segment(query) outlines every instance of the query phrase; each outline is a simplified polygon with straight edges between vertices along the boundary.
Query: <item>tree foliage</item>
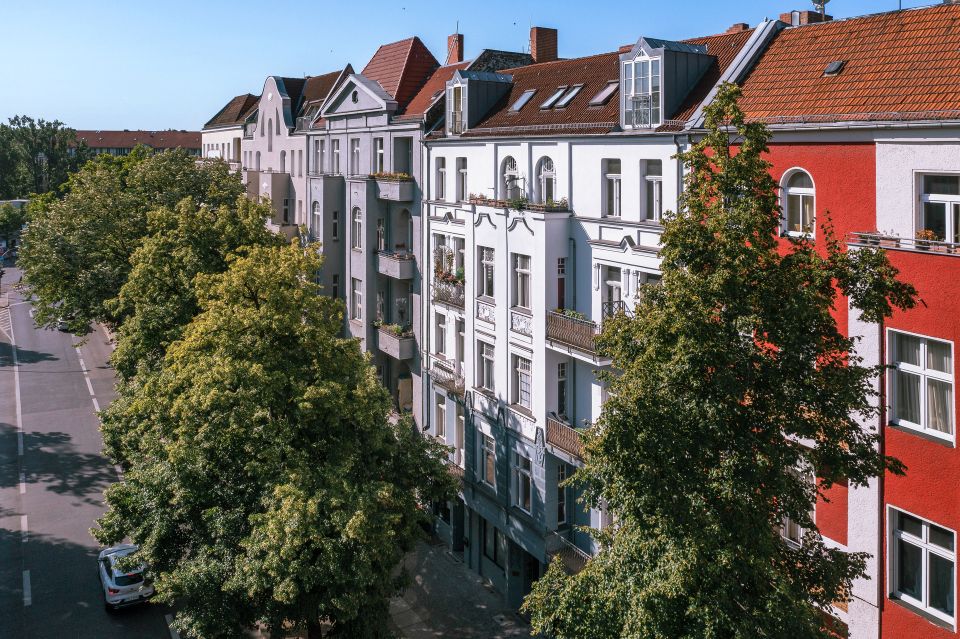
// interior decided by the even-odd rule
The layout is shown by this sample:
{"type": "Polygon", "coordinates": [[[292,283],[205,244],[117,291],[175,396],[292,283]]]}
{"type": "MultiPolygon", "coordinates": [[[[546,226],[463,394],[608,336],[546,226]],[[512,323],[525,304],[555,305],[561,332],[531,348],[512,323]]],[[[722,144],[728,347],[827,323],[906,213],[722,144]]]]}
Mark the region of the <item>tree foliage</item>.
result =
{"type": "Polygon", "coordinates": [[[18,236],[21,229],[27,220],[27,211],[26,207],[16,207],[11,204],[7,203],[5,204],[0,204],[0,240],[9,240],[18,236]]]}
{"type": "Polygon", "coordinates": [[[64,126],[60,121],[35,120],[27,116],[17,116],[8,120],[8,124],[0,124],[0,199],[10,199],[56,191],[67,179],[69,174],[79,169],[91,156],[86,144],[77,140],[75,130],[64,126]]]}
{"type": "Polygon", "coordinates": [[[864,575],[865,556],[826,547],[810,514],[815,499],[840,480],[859,487],[886,471],[903,472],[902,464],[879,453],[875,420],[879,367],[866,366],[837,325],[835,311],[848,300],[866,321],[877,321],[914,304],[914,288],[895,280],[896,272],[880,250],[845,252],[822,217],[816,239],[779,240],[780,210],[765,154],[769,134],[761,124],[747,122],[737,105],[738,88],[726,84],[707,111],[707,135],[681,157],[688,170],[679,212],[666,215],[662,243],[662,286],[644,288],[637,301],[634,319],[622,315],[605,324],[599,345],[611,357],[618,374],[608,376],[610,396],[586,445],[586,467],[575,476],[594,505],[603,500],[618,523],[600,538],[604,548],[578,576],[565,576],[556,561],[525,603],[537,630],[557,637],[749,638],[826,639],[821,610],[847,597],[852,579],[864,575]],[[787,516],[807,531],[799,548],[783,542],[778,528],[787,516]]]}
{"type": "Polygon", "coordinates": [[[198,163],[181,149],[151,155],[143,146],[126,157],[99,156],[68,178],[63,199],[45,198],[42,206],[32,207],[30,224],[24,234],[20,260],[25,279],[35,297],[36,319],[39,324],[52,325],[61,317],[71,317],[71,329],[83,333],[92,320],[117,325],[123,321],[125,306],[111,306],[106,303],[118,295],[131,270],[131,257],[149,233],[148,212],[164,207],[173,208],[186,197],[196,206],[203,204],[215,209],[223,205],[232,206],[245,191],[238,175],[232,174],[224,162],[198,163]]]}
{"type": "Polygon", "coordinates": [[[312,278],[322,263],[312,247],[292,245],[280,248],[256,247],[230,259],[228,271],[194,278],[199,312],[167,350],[161,367],[137,374],[103,416],[103,429],[112,454],[126,465],[125,480],[107,490],[109,509],[94,533],[103,544],[129,537],[141,545],[141,557],[151,563],[160,599],[177,602],[179,630],[190,637],[236,637],[257,621],[277,629],[285,622],[315,628],[320,619],[332,624],[334,637],[384,637],[388,600],[400,585],[394,571],[404,552],[411,548],[427,516],[418,504],[450,495],[452,485],[444,466],[445,449],[419,436],[406,419],[392,425],[388,419],[390,400],[356,341],[340,338],[343,305],[320,293],[312,278]]]}

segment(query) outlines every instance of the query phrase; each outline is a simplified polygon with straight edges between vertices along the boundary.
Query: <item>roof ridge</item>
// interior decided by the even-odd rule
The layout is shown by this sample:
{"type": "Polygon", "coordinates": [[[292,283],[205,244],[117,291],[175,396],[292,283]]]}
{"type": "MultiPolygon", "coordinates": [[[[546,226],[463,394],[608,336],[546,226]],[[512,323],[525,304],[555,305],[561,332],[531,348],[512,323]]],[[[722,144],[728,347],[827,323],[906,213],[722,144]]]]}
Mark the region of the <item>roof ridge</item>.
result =
{"type": "Polygon", "coordinates": [[[949,10],[950,7],[956,7],[960,8],[960,3],[952,2],[939,2],[935,4],[918,6],[853,16],[849,16],[841,18],[832,18],[829,20],[799,25],[788,25],[786,29],[793,29],[801,27],[810,27],[844,23],[859,20],[879,19],[897,14],[912,12],[918,12],[928,10],[949,10]]]}

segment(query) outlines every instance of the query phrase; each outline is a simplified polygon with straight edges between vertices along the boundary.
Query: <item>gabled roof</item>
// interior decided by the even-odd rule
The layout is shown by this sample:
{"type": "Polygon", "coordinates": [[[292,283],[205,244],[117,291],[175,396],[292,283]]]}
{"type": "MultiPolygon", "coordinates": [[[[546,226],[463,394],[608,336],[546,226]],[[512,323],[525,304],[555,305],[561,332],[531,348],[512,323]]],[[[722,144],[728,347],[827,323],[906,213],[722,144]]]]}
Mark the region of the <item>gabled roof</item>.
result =
{"type": "Polygon", "coordinates": [[[85,141],[90,149],[113,148],[132,148],[139,144],[146,145],[155,149],[173,149],[177,148],[192,149],[201,149],[201,132],[196,132],[175,130],[157,131],[127,130],[100,131],[86,130],[77,130],[76,135],[77,139],[85,141]]]}
{"type": "Polygon", "coordinates": [[[260,97],[248,93],[234,97],[212,118],[202,128],[207,129],[228,126],[235,126],[242,125],[251,111],[256,109],[260,97]]]}
{"type": "Polygon", "coordinates": [[[401,41],[381,46],[368,63],[361,73],[365,77],[378,83],[386,93],[398,103],[398,112],[402,112],[439,65],[436,59],[418,37],[412,37],[401,41]]]}
{"type": "Polygon", "coordinates": [[[960,119],[960,4],[944,4],[928,7],[787,28],[774,39],[742,84],[743,94],[740,103],[749,117],[775,123],[960,119]],[[826,66],[835,61],[844,61],[843,69],[836,75],[825,75],[826,66]]]}
{"type": "Polygon", "coordinates": [[[343,70],[338,70],[321,75],[308,77],[303,88],[302,95],[303,104],[306,104],[324,100],[328,95],[343,72],[343,70]]]}

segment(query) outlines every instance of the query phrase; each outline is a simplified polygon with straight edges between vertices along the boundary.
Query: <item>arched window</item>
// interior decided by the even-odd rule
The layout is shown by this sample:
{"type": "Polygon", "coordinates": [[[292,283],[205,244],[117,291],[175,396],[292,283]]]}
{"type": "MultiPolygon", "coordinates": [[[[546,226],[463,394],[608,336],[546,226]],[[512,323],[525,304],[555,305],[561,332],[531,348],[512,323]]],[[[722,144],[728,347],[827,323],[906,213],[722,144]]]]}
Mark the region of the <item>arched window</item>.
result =
{"type": "Polygon", "coordinates": [[[281,120],[279,115],[279,111],[276,111],[276,134],[280,136],[281,130],[281,120]]]}
{"type": "Polygon", "coordinates": [[[808,173],[801,169],[795,169],[785,175],[782,182],[781,206],[783,211],[784,232],[789,235],[813,235],[815,222],[815,189],[812,179],[808,173]]]}
{"type": "Polygon", "coordinates": [[[536,196],[537,201],[541,203],[554,202],[556,199],[556,174],[553,160],[549,157],[543,157],[538,163],[536,172],[537,178],[536,186],[537,190],[536,196]]]}
{"type": "Polygon", "coordinates": [[[504,199],[516,199],[521,197],[521,190],[519,180],[519,175],[516,160],[511,156],[507,156],[502,163],[501,176],[501,197],[504,199]]]}
{"type": "Polygon", "coordinates": [[[273,123],[272,119],[268,119],[268,152],[272,152],[273,144],[273,123]]]}
{"type": "Polygon", "coordinates": [[[285,151],[281,151],[280,156],[280,171],[281,173],[286,172],[286,153],[285,151]]]}

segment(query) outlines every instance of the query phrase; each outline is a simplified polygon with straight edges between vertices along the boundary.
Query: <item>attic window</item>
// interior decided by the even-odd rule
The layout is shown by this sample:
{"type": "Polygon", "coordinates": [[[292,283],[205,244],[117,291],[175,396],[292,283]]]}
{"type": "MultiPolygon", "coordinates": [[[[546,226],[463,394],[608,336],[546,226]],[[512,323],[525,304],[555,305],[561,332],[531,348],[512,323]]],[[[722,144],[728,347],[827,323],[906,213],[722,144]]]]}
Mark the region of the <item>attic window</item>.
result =
{"type": "Polygon", "coordinates": [[[834,76],[839,74],[843,69],[845,65],[845,61],[841,60],[838,61],[834,61],[828,64],[824,72],[823,76],[834,76]]]}
{"type": "Polygon", "coordinates": [[[608,82],[606,86],[592,98],[588,105],[592,106],[601,106],[607,103],[619,86],[619,80],[613,80],[608,82]]]}
{"type": "Polygon", "coordinates": [[[529,101],[536,92],[536,89],[530,89],[523,92],[510,108],[510,112],[517,112],[521,110],[529,101]]]}
{"type": "Polygon", "coordinates": [[[548,109],[552,107],[566,90],[567,90],[568,86],[564,85],[557,88],[556,92],[549,97],[545,102],[540,105],[540,109],[548,109]]]}
{"type": "Polygon", "coordinates": [[[556,101],[555,108],[563,108],[569,105],[573,99],[580,91],[584,87],[580,83],[579,85],[575,85],[568,90],[559,101],[556,101]]]}

